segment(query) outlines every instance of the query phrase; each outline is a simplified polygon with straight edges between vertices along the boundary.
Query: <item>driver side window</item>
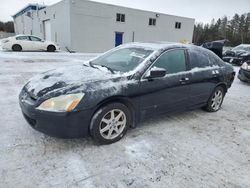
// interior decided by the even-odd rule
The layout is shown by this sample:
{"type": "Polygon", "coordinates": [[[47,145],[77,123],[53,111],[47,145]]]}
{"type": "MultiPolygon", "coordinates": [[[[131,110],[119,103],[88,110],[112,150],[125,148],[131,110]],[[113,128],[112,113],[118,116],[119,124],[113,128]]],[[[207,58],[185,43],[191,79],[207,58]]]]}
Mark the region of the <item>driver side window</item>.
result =
{"type": "Polygon", "coordinates": [[[180,72],[186,71],[186,66],[185,51],[182,49],[178,49],[174,50],[168,51],[161,55],[156,61],[153,66],[153,67],[158,68],[162,68],[166,70],[167,74],[172,74],[180,72]]]}

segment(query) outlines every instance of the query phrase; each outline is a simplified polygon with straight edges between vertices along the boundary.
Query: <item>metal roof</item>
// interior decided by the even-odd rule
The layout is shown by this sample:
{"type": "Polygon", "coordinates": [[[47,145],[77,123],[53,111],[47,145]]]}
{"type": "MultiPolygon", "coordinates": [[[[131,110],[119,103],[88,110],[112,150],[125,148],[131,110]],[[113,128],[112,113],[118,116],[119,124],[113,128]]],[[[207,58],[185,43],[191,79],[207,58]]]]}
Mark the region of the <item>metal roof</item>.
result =
{"type": "Polygon", "coordinates": [[[31,10],[40,10],[46,7],[47,6],[36,4],[28,4],[28,5],[19,11],[14,15],[11,17],[15,18],[26,13],[27,12],[31,10]]]}

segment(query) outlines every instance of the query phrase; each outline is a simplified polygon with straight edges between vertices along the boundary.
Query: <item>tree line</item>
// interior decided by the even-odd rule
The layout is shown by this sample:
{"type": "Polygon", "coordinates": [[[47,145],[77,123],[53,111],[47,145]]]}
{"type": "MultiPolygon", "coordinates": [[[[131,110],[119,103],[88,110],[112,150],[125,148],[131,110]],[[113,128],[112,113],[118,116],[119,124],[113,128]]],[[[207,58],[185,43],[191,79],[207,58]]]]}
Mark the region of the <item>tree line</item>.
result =
{"type": "Polygon", "coordinates": [[[12,33],[14,33],[14,23],[11,21],[5,22],[1,22],[0,20],[0,31],[12,33]]]}
{"type": "Polygon", "coordinates": [[[211,41],[227,39],[228,41],[227,45],[230,46],[236,46],[240,44],[250,44],[250,13],[246,14],[241,14],[243,15],[236,14],[230,19],[226,16],[222,17],[224,18],[219,18],[216,22],[213,18],[211,24],[196,23],[194,28],[193,43],[199,45],[203,44],[205,42],[211,42],[211,41]]]}

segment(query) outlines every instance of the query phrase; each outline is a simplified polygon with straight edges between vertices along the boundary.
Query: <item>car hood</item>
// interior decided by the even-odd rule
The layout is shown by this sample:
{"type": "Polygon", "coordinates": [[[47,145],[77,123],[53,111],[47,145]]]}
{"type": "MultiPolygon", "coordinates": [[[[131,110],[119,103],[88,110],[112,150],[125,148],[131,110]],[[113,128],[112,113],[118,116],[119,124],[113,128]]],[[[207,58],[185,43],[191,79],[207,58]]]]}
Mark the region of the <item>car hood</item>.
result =
{"type": "Polygon", "coordinates": [[[89,66],[83,65],[78,65],[74,66],[69,66],[56,69],[40,74],[34,77],[28,81],[24,88],[29,93],[32,98],[37,99],[40,97],[47,95],[55,95],[55,93],[64,94],[69,92],[73,92],[76,90],[95,82],[102,81],[102,82],[110,80],[121,77],[120,73],[112,73],[107,69],[102,67],[94,68],[89,66]]]}

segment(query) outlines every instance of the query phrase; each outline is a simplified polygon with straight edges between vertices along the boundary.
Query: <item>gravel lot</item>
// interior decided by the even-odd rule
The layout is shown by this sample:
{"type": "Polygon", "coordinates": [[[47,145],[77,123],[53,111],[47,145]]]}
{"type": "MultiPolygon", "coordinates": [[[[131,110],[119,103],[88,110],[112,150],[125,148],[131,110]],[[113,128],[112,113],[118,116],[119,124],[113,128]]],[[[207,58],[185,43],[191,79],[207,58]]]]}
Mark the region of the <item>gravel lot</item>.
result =
{"type": "Polygon", "coordinates": [[[243,83],[236,79],[225,99],[222,109],[216,113],[208,113],[199,109],[178,114],[164,115],[141,123],[139,127],[128,132],[124,139],[112,145],[104,146],[96,146],[91,139],[64,140],[52,138],[35,131],[27,124],[22,116],[18,103],[18,95],[21,88],[27,80],[37,73],[65,65],[78,64],[96,55],[97,54],[39,53],[26,52],[24,53],[0,52],[0,104],[1,108],[0,115],[0,188],[19,187],[58,187],[62,188],[67,187],[134,187],[138,188],[157,187],[250,187],[250,85],[243,83]]]}

